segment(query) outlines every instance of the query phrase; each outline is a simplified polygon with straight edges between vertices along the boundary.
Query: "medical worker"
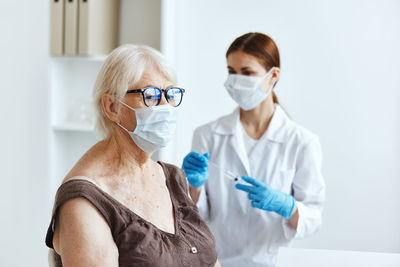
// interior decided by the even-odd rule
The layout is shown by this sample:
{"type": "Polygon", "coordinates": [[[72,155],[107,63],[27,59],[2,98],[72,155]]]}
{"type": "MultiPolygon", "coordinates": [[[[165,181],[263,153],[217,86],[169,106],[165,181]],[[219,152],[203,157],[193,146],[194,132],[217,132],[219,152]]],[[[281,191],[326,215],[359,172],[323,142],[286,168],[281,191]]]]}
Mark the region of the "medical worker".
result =
{"type": "Polygon", "coordinates": [[[293,239],[306,237],[316,232],[321,227],[321,215],[324,199],[325,186],[321,171],[321,149],[318,136],[292,121],[280,105],[274,90],[280,75],[280,55],[276,44],[270,37],[261,33],[248,33],[237,38],[230,46],[226,53],[228,75],[224,85],[228,93],[239,107],[230,114],[199,127],[194,132],[192,150],[183,160],[183,167],[190,185],[190,194],[216,238],[219,257],[222,266],[233,267],[274,267],[279,247],[289,247],[293,239]],[[231,174],[239,175],[240,179],[232,179],[231,174]]]}

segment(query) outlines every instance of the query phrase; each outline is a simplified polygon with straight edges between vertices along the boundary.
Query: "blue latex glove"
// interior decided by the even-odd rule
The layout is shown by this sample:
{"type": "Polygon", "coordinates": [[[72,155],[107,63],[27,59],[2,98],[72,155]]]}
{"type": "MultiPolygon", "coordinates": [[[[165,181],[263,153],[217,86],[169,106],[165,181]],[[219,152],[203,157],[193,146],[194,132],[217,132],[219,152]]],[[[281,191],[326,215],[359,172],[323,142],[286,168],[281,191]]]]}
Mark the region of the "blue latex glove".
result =
{"type": "Polygon", "coordinates": [[[249,193],[248,198],[252,201],[251,203],[252,207],[257,208],[268,211],[273,211],[287,219],[291,218],[293,210],[295,206],[295,200],[293,196],[289,195],[278,190],[272,189],[267,185],[255,179],[250,177],[242,176],[242,179],[252,185],[237,184],[235,185],[237,189],[244,191],[249,193]]]}
{"type": "Polygon", "coordinates": [[[209,155],[210,154],[206,153],[203,155],[197,152],[193,151],[186,155],[186,156],[183,161],[182,168],[185,171],[189,184],[195,187],[199,187],[201,186],[207,181],[208,177],[208,169],[207,171],[208,165],[209,155]]]}

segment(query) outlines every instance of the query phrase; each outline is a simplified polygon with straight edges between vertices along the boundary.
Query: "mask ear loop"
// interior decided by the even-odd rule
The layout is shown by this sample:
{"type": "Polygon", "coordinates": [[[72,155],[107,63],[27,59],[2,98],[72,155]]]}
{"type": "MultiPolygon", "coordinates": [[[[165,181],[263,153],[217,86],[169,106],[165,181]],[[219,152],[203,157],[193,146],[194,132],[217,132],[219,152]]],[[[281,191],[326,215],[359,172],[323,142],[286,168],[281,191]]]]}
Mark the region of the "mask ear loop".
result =
{"type": "Polygon", "coordinates": [[[132,133],[130,131],[119,123],[115,123],[124,130],[129,133],[132,133]]]}
{"type": "Polygon", "coordinates": [[[275,68],[276,67],[272,67],[264,76],[262,76],[261,82],[263,82],[266,77],[272,73],[272,72],[275,68]]]}
{"type": "MultiPolygon", "coordinates": [[[[128,105],[122,101],[118,99],[117,101],[128,108],[136,112],[136,110],[128,105]]],[[[126,131],[126,132],[131,133],[130,131],[119,123],[116,123],[117,125],[126,131]]]]}
{"type": "MultiPolygon", "coordinates": [[[[265,78],[272,73],[272,72],[275,68],[276,67],[272,67],[264,76],[262,80],[263,82],[265,78]]],[[[273,86],[266,92],[268,96],[270,93],[271,93],[277,82],[275,82],[273,86]]]]}
{"type": "Polygon", "coordinates": [[[119,102],[128,108],[134,111],[135,111],[137,110],[133,108],[122,101],[118,99],[118,103],[119,102]]]}
{"type": "Polygon", "coordinates": [[[267,72],[266,76],[270,75],[273,71],[273,69],[274,71],[276,67],[273,67],[267,72]]]}
{"type": "MultiPolygon", "coordinates": [[[[273,70],[277,68],[278,67],[273,66],[275,67],[273,67],[269,70],[267,74],[270,74],[273,70]]],[[[279,77],[278,80],[273,84],[272,89],[273,90],[279,80],[279,77]]]]}

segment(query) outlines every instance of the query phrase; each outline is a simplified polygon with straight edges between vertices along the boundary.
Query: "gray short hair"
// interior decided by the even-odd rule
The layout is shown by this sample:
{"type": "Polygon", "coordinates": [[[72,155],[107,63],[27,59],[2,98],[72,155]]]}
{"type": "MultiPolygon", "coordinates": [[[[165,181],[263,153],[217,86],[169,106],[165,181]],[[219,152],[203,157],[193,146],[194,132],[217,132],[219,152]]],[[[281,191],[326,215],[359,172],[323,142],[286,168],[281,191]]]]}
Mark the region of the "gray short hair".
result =
{"type": "Polygon", "coordinates": [[[104,112],[102,105],[102,96],[107,93],[113,96],[117,99],[122,99],[128,90],[135,86],[141,79],[144,71],[148,67],[155,67],[173,83],[176,84],[176,75],[173,69],[162,54],[158,51],[148,46],[141,45],[125,44],[113,50],[104,63],[97,77],[93,90],[93,94],[96,117],[96,130],[102,137],[107,138],[113,133],[113,122],[109,120],[104,112]]]}

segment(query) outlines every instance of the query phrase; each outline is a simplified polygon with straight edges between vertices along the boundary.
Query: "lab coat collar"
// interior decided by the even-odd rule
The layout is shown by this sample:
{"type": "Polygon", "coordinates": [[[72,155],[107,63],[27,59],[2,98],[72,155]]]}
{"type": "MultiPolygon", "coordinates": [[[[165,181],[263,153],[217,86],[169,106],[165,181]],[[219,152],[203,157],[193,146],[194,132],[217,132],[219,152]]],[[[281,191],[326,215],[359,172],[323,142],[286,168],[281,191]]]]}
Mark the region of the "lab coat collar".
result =
{"type": "MultiPolygon", "coordinates": [[[[272,118],[267,130],[265,134],[267,139],[271,141],[281,143],[285,142],[288,138],[289,134],[286,128],[285,128],[291,121],[284,111],[280,106],[281,105],[275,104],[275,111],[272,118]]],[[[237,131],[239,126],[240,120],[240,109],[236,108],[232,113],[218,120],[215,130],[216,134],[227,135],[234,135],[237,131]]]]}

